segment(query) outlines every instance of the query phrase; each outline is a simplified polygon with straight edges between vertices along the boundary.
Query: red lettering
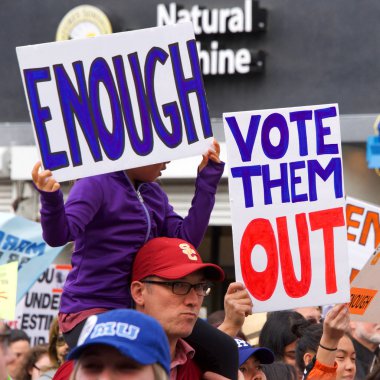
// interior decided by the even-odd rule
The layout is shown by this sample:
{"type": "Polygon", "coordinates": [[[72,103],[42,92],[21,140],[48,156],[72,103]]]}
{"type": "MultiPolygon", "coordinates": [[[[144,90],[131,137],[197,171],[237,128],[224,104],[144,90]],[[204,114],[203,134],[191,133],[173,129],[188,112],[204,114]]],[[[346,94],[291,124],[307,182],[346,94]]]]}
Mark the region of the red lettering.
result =
{"type": "Polygon", "coordinates": [[[269,220],[260,218],[251,221],[247,226],[242,237],[240,249],[240,257],[242,274],[245,285],[254,298],[261,301],[265,301],[271,297],[275,289],[278,276],[278,256],[275,235],[273,229],[269,220]],[[267,256],[267,266],[265,270],[261,272],[256,271],[253,267],[251,261],[252,251],[256,245],[262,246],[266,252],[267,256]]]}
{"type": "Polygon", "coordinates": [[[334,227],[344,226],[345,224],[344,216],[342,207],[315,212],[311,212],[309,215],[311,231],[322,229],[323,231],[324,244],[325,262],[325,271],[326,293],[329,294],[337,292],[334,252],[334,227]]]}
{"type": "Polygon", "coordinates": [[[311,282],[311,262],[309,238],[308,228],[305,213],[295,215],[299,249],[300,259],[301,277],[298,281],[295,275],[289,240],[287,221],[287,217],[280,217],[276,219],[278,232],[281,269],[283,279],[284,289],[289,296],[293,298],[298,298],[304,296],[309,290],[311,282]]]}

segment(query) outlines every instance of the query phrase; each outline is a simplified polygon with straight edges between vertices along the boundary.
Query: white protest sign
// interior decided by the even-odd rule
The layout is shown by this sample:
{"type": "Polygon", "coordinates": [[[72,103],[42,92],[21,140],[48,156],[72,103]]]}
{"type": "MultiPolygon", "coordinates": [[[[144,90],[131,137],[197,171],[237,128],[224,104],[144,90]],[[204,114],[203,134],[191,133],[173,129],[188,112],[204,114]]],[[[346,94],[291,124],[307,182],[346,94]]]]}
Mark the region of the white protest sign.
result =
{"type": "Polygon", "coordinates": [[[39,278],[17,305],[16,312],[16,320],[11,324],[13,328],[18,328],[24,330],[31,339],[32,345],[40,344],[48,342],[49,330],[53,318],[57,317],[63,285],[71,268],[71,265],[59,265],[55,264],[50,266],[39,278]]]}
{"type": "Polygon", "coordinates": [[[380,323],[380,298],[378,293],[380,289],[380,245],[369,258],[364,266],[352,281],[351,286],[351,297],[349,307],[351,315],[350,319],[354,321],[365,321],[369,322],[380,323]]]}
{"type": "Polygon", "coordinates": [[[52,170],[57,181],[61,181],[152,164],[205,153],[212,144],[212,132],[192,23],[179,24],[100,36],[94,38],[57,42],[16,48],[17,54],[36,141],[44,168],[52,170]]]}
{"type": "Polygon", "coordinates": [[[231,113],[223,114],[226,141],[235,264],[236,280],[244,282],[253,299],[255,312],[271,311],[306,306],[329,304],[349,301],[349,278],[342,164],[338,105],[324,105],[231,113]]]}
{"type": "Polygon", "coordinates": [[[380,243],[380,207],[359,200],[351,197],[347,197],[346,202],[347,235],[350,266],[355,269],[361,270],[374,250],[380,243]]]}

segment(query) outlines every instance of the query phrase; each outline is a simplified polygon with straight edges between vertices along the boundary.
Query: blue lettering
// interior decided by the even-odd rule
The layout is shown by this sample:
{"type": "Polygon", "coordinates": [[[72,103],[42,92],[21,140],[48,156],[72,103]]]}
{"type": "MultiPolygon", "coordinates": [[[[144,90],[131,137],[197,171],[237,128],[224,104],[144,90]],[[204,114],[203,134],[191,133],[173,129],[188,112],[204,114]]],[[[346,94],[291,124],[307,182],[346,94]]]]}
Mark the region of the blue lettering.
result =
{"type": "Polygon", "coordinates": [[[331,133],[330,127],[323,127],[323,119],[328,118],[335,117],[337,116],[337,112],[335,107],[331,107],[323,109],[313,111],[315,115],[316,135],[317,155],[333,154],[337,154],[339,151],[337,144],[325,144],[324,140],[324,136],[330,135],[331,133]]]}
{"type": "Polygon", "coordinates": [[[299,144],[299,152],[300,156],[304,156],[308,155],[308,146],[306,130],[306,120],[312,120],[312,111],[298,111],[294,112],[291,112],[289,115],[291,123],[292,122],[296,121],[297,123],[298,134],[299,144]]]}
{"type": "Polygon", "coordinates": [[[226,121],[230,129],[239,150],[242,161],[245,162],[251,161],[253,148],[257,134],[259,124],[261,116],[259,115],[251,115],[246,141],[242,136],[240,128],[237,122],[235,117],[226,117],[226,121]]]}
{"type": "Polygon", "coordinates": [[[102,160],[102,156],[96,133],[93,126],[92,113],[88,99],[86,81],[82,61],[73,62],[73,67],[77,81],[78,93],[75,89],[63,65],[61,64],[53,66],[57,85],[57,89],[59,98],[67,137],[72,161],[74,167],[82,165],[82,160],[76,126],[76,119],[77,119],[89,147],[95,162],[102,160]]]}
{"type": "Polygon", "coordinates": [[[335,198],[343,198],[342,173],[342,167],[340,158],[332,158],[324,170],[320,164],[317,160],[312,160],[308,161],[309,192],[309,200],[314,201],[318,200],[317,191],[316,174],[325,182],[334,173],[334,182],[335,198]]]}
{"type": "Polygon", "coordinates": [[[268,158],[274,159],[278,159],[283,157],[287,151],[289,143],[289,132],[286,120],[282,115],[277,113],[273,113],[266,118],[263,124],[261,135],[262,144],[263,150],[265,154],[268,158]],[[270,133],[273,128],[277,128],[280,133],[280,140],[277,146],[274,146],[271,142],[270,137],[270,133]]]}
{"type": "Polygon", "coordinates": [[[39,96],[38,97],[37,83],[40,82],[50,81],[51,79],[49,68],[45,67],[46,68],[30,69],[24,70],[24,78],[31,112],[35,128],[41,154],[41,158],[43,163],[44,168],[53,170],[69,166],[67,155],[65,151],[52,153],[50,147],[49,139],[47,134],[45,122],[50,121],[51,119],[50,107],[41,107],[39,96]]]}
{"type": "Polygon", "coordinates": [[[154,46],[149,52],[146,59],[145,68],[145,80],[148,98],[149,98],[153,122],[156,132],[163,143],[168,147],[173,148],[179,145],[182,140],[182,123],[177,104],[174,102],[163,105],[163,109],[165,117],[170,117],[172,129],[172,133],[169,133],[161,119],[157,104],[154,87],[154,82],[155,70],[157,61],[164,65],[168,57],[168,54],[160,48],[154,46]]]}
{"type": "Polygon", "coordinates": [[[99,138],[105,153],[110,160],[117,160],[123,154],[125,145],[125,140],[123,120],[118,96],[115,83],[111,71],[105,59],[101,58],[97,58],[92,64],[90,69],[89,84],[89,94],[91,101],[94,117],[94,121],[98,131],[99,138]],[[109,132],[103,119],[99,95],[101,82],[103,84],[110,101],[113,123],[112,128],[112,132],[109,132]]]}
{"type": "Polygon", "coordinates": [[[270,179],[269,165],[262,165],[262,173],[264,193],[264,204],[272,204],[272,200],[271,189],[277,187],[281,187],[281,193],[282,203],[286,203],[290,202],[290,199],[288,186],[288,182],[287,163],[280,163],[280,169],[281,175],[279,179],[270,179]]]}
{"type": "MultiPolygon", "coordinates": [[[[134,118],[134,114],[125,73],[123,60],[121,56],[113,56],[113,61],[122,107],[123,114],[131,146],[134,152],[138,155],[144,156],[150,153],[153,148],[153,142],[152,127],[150,121],[146,119],[146,114],[140,112],[142,131],[142,138],[139,137],[134,118]]],[[[143,112],[146,112],[145,108],[143,112]]]]}
{"type": "Polygon", "coordinates": [[[296,175],[295,171],[299,169],[305,168],[305,161],[296,161],[298,162],[293,162],[289,163],[290,177],[291,191],[291,195],[292,203],[302,202],[308,200],[308,197],[306,193],[302,194],[296,194],[296,184],[302,183],[301,182],[301,177],[296,175]]]}
{"type": "Polygon", "coordinates": [[[244,191],[245,207],[247,208],[254,207],[253,194],[251,179],[252,176],[261,176],[261,165],[256,165],[254,166],[246,166],[231,168],[231,173],[233,178],[242,178],[243,187],[244,191]]]}
{"type": "Polygon", "coordinates": [[[15,250],[16,247],[18,243],[19,239],[19,238],[13,235],[6,235],[5,240],[2,247],[5,250],[15,250]]]}
{"type": "Polygon", "coordinates": [[[212,132],[210,119],[208,111],[202,76],[199,65],[199,62],[195,40],[188,40],[187,46],[193,77],[189,78],[185,78],[183,72],[181,59],[179,51],[178,43],[169,45],[170,54],[175,78],[176,85],[187,135],[188,143],[191,144],[199,140],[196,131],[189,101],[189,93],[196,93],[203,132],[205,138],[212,136],[212,132]]]}
{"type": "Polygon", "coordinates": [[[44,254],[46,246],[46,243],[43,242],[38,244],[37,243],[33,243],[26,249],[25,253],[29,254],[32,253],[37,253],[38,256],[40,256],[44,254]]]}

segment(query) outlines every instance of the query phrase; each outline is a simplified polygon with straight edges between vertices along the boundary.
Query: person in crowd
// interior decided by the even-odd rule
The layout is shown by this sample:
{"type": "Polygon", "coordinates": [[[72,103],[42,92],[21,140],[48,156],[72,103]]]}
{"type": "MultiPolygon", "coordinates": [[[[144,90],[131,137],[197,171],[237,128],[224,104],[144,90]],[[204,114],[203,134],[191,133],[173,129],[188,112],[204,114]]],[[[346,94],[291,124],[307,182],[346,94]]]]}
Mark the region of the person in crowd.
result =
{"type": "Polygon", "coordinates": [[[380,380],[380,366],[378,363],[373,369],[365,378],[365,380],[380,380]]]}
{"type": "Polygon", "coordinates": [[[12,362],[7,366],[8,372],[12,380],[22,380],[23,372],[23,365],[27,354],[30,348],[30,339],[28,335],[22,330],[18,329],[13,329],[10,331],[9,342],[9,349],[13,354],[15,358],[12,362]]]}
{"type": "MultiPolygon", "coordinates": [[[[41,222],[45,241],[52,246],[62,245],[70,241],[75,241],[75,251],[72,256],[72,268],[66,280],[61,298],[59,317],[60,326],[70,347],[74,346],[86,319],[92,315],[116,308],[132,307],[132,302],[129,291],[131,266],[135,255],[139,248],[150,239],[161,236],[184,238],[195,246],[199,245],[207,228],[211,212],[214,206],[216,189],[224,169],[224,164],[219,160],[220,148],[215,139],[213,148],[207,152],[198,168],[195,193],[188,215],[184,219],[175,213],[168,201],[168,197],[155,181],[166,167],[166,163],[155,164],[116,172],[79,179],[74,185],[65,204],[59,183],[55,181],[50,170],[40,171],[40,163],[36,164],[32,172],[33,181],[41,196],[41,222]],[[104,256],[104,252],[112,253],[104,256]]],[[[209,335],[214,330],[207,324],[197,323],[194,331],[195,335],[201,325],[202,330],[209,328],[209,335]]],[[[200,350],[203,343],[194,341],[192,342],[200,350]]],[[[229,365],[226,361],[226,371],[229,372],[229,365]]],[[[216,359],[220,355],[215,351],[216,359]]],[[[215,335],[213,341],[219,338],[215,335]]]]}
{"type": "Polygon", "coordinates": [[[286,363],[277,361],[272,363],[268,365],[261,365],[262,371],[265,375],[267,380],[298,380],[297,372],[294,366],[291,365],[286,363]]]}
{"type": "Polygon", "coordinates": [[[57,317],[52,320],[49,332],[48,353],[51,364],[51,366],[49,370],[41,374],[39,380],[47,380],[52,379],[58,368],[66,361],[66,357],[69,351],[69,348],[64,338],[59,326],[57,317]]]}
{"type": "Polygon", "coordinates": [[[168,201],[168,197],[156,181],[168,163],[161,163],[78,179],[72,188],[65,205],[59,183],[53,177],[51,171],[47,170],[40,171],[41,163],[35,165],[32,172],[33,181],[41,196],[41,222],[44,240],[51,246],[61,246],[71,241],[75,241],[75,250],[72,256],[72,268],[64,284],[59,313],[59,322],[69,346],[73,346],[87,317],[110,309],[131,307],[131,300],[129,290],[131,266],[135,255],[140,247],[148,240],[154,237],[163,236],[184,238],[197,247],[202,241],[215,200],[216,189],[224,169],[224,164],[219,160],[220,145],[215,140],[214,147],[204,157],[199,167],[194,198],[187,217],[183,218],[176,214],[168,201]]]}
{"type": "Polygon", "coordinates": [[[71,380],[93,380],[97,379],[108,380],[116,379],[121,380],[168,380],[170,364],[170,355],[168,339],[160,324],[154,318],[131,309],[116,309],[88,318],[80,336],[77,347],[70,351],[68,359],[76,361],[71,380]]]}
{"type": "Polygon", "coordinates": [[[355,360],[355,352],[353,344],[347,333],[349,329],[349,315],[347,305],[335,305],[328,313],[324,321],[323,325],[310,322],[311,321],[297,322],[294,327],[294,331],[299,337],[296,349],[296,360],[300,373],[304,373],[304,379],[333,380],[354,380],[356,371],[355,360]]]}
{"type": "Polygon", "coordinates": [[[263,347],[253,347],[247,342],[238,338],[234,338],[236,343],[239,351],[239,371],[243,376],[244,380],[266,380],[267,378],[265,374],[262,369],[262,364],[269,364],[273,363],[275,358],[273,352],[267,348],[263,347]]]}
{"type": "Polygon", "coordinates": [[[379,348],[380,340],[380,323],[365,322],[357,321],[351,321],[350,323],[352,338],[356,353],[356,367],[357,371],[356,375],[356,379],[359,380],[365,379],[368,374],[371,373],[375,366],[380,365],[380,352],[379,348]]]}
{"type": "Polygon", "coordinates": [[[267,319],[260,333],[259,340],[259,346],[271,349],[275,356],[275,360],[284,362],[296,366],[295,357],[295,352],[297,337],[292,331],[292,327],[295,322],[301,320],[305,320],[305,318],[300,314],[294,311],[287,310],[285,311],[277,311],[268,313],[267,319]]]}
{"type": "MultiPolygon", "coordinates": [[[[140,249],[135,258],[132,273],[131,293],[137,310],[156,318],[161,324],[168,337],[171,357],[170,375],[171,379],[195,380],[203,378],[215,378],[212,371],[207,371],[211,360],[215,360],[211,367],[223,366],[228,362],[224,378],[237,379],[238,369],[237,365],[238,359],[237,346],[232,338],[204,322],[197,331],[200,336],[192,338],[204,344],[199,360],[195,361],[192,339],[183,340],[191,334],[198,319],[198,314],[205,296],[209,295],[211,289],[209,281],[221,281],[225,278],[223,270],[215,264],[203,263],[199,254],[191,244],[181,239],[160,237],[150,240],[140,249]],[[208,333],[210,329],[215,330],[212,334],[218,336],[217,340],[210,338],[208,333]],[[208,325],[208,329],[203,329],[203,325],[208,325]],[[219,356],[213,355],[217,351],[219,356]],[[233,346],[229,345],[232,340],[233,346]]],[[[220,372],[214,371],[219,374],[218,378],[222,378],[220,372]]]]}
{"type": "Polygon", "coordinates": [[[312,307],[303,307],[292,309],[302,315],[305,319],[314,321],[316,323],[321,323],[322,321],[322,311],[320,307],[316,306],[312,307]]]}
{"type": "Polygon", "coordinates": [[[42,345],[37,345],[31,348],[27,354],[25,358],[24,367],[24,373],[22,379],[25,380],[35,380],[39,379],[42,374],[47,371],[51,368],[51,364],[48,352],[48,344],[40,344],[42,345]]]}
{"type": "Polygon", "coordinates": [[[241,329],[247,316],[252,314],[253,304],[248,292],[243,283],[235,282],[229,283],[229,285],[224,298],[224,309],[215,312],[209,315],[207,319],[212,325],[232,337],[238,337],[244,340],[246,340],[245,336],[241,329]]]}
{"type": "Polygon", "coordinates": [[[12,364],[16,359],[15,355],[13,353],[9,348],[9,343],[11,331],[10,329],[4,321],[0,319],[0,380],[11,380],[8,374],[8,368],[7,370],[8,365],[12,364]]]}

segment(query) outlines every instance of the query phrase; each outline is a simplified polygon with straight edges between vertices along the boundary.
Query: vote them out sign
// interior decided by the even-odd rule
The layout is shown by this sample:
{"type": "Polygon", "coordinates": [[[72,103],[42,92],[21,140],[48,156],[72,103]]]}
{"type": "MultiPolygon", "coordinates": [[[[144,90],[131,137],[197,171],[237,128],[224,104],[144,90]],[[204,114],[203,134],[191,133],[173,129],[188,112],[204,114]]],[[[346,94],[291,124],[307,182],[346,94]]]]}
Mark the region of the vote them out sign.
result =
{"type": "Polygon", "coordinates": [[[287,309],[298,307],[347,302],[349,298],[349,273],[345,219],[345,208],[338,105],[326,105],[233,113],[223,114],[229,171],[229,188],[231,208],[236,279],[244,282],[253,299],[255,312],[287,309]]]}

